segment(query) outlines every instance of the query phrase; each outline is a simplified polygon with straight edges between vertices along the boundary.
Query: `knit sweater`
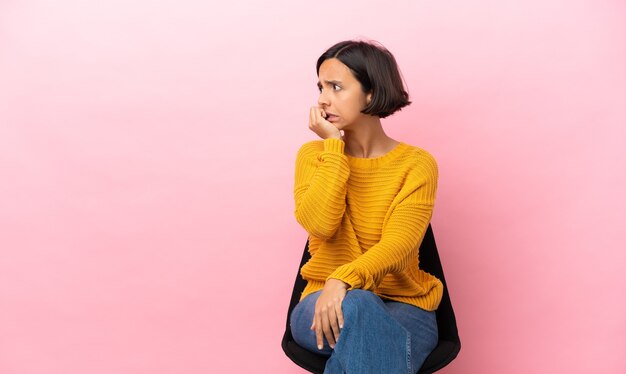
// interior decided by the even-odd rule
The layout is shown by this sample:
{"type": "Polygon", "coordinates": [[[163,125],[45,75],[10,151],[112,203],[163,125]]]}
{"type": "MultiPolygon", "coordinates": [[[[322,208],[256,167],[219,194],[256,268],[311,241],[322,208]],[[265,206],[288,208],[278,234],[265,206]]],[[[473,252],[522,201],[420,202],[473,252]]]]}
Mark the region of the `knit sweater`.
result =
{"type": "Polygon", "coordinates": [[[411,304],[428,311],[436,310],[443,296],[443,284],[439,279],[419,268],[418,250],[433,213],[438,179],[438,166],[433,156],[423,149],[401,142],[394,149],[379,157],[369,158],[353,157],[344,153],[345,143],[341,138],[308,141],[301,146],[296,157],[294,193],[296,221],[308,232],[310,259],[299,271],[307,283],[299,300],[324,287],[326,280],[332,278],[341,280],[349,285],[348,290],[359,289],[372,291],[381,298],[411,304]]]}

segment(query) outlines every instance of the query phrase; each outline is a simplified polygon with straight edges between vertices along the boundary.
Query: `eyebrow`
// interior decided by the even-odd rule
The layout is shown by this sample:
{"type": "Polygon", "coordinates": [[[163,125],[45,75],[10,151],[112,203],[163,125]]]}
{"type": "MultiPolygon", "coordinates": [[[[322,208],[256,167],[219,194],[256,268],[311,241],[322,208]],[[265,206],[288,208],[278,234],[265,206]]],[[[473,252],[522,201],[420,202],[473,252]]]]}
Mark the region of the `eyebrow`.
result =
{"type": "MultiPolygon", "coordinates": [[[[337,80],[325,80],[325,83],[330,84],[342,84],[342,82],[337,80]]],[[[318,80],[317,85],[317,87],[321,88],[321,84],[318,80]]]]}

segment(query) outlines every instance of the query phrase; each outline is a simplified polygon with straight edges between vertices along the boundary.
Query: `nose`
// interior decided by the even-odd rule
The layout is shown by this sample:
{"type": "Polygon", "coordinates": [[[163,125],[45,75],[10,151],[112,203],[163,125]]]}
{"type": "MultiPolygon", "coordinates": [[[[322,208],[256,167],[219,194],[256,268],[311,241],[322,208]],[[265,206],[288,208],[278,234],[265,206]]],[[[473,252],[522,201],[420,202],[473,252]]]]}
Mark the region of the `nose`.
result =
{"type": "Polygon", "coordinates": [[[329,103],[327,98],[324,92],[322,91],[319,95],[318,99],[318,103],[320,107],[325,108],[329,106],[329,103]]]}

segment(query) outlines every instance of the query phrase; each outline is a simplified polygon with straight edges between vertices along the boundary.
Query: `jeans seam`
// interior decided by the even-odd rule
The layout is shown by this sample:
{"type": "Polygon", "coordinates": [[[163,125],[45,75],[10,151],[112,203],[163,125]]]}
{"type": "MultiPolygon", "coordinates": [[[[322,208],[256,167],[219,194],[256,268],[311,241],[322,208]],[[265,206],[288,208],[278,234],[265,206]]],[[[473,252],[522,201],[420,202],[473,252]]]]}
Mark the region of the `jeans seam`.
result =
{"type": "Polygon", "coordinates": [[[413,371],[411,361],[411,333],[407,331],[407,336],[406,345],[407,353],[406,357],[407,361],[408,374],[414,374],[413,371]]]}

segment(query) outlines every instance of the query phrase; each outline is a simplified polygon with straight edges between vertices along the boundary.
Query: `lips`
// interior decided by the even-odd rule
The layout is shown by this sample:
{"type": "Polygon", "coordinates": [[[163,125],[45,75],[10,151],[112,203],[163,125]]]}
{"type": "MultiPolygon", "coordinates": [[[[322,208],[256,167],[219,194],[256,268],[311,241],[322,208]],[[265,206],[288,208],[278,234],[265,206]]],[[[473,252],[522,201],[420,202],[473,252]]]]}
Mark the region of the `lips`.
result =
{"type": "Polygon", "coordinates": [[[326,118],[326,119],[333,118],[337,118],[338,116],[332,113],[326,112],[327,117],[326,118]]]}

